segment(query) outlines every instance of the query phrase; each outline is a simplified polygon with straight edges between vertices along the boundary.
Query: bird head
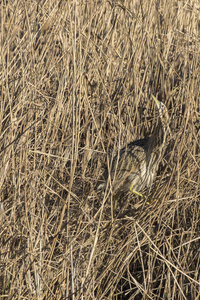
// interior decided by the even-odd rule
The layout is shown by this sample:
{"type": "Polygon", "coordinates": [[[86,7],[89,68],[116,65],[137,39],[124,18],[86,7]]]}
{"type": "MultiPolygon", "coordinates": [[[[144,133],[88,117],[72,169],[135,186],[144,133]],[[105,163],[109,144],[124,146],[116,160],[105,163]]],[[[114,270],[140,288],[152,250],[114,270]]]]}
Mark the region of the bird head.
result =
{"type": "Polygon", "coordinates": [[[161,121],[164,128],[168,127],[170,122],[170,118],[169,116],[167,106],[166,108],[165,104],[158,100],[152,95],[152,97],[156,103],[156,106],[158,110],[161,121]]]}
{"type": "Polygon", "coordinates": [[[166,108],[165,104],[158,100],[152,95],[152,97],[156,103],[156,106],[158,110],[160,118],[163,128],[164,131],[168,131],[171,137],[171,131],[169,126],[170,122],[170,118],[169,116],[167,106],[166,108]]]}

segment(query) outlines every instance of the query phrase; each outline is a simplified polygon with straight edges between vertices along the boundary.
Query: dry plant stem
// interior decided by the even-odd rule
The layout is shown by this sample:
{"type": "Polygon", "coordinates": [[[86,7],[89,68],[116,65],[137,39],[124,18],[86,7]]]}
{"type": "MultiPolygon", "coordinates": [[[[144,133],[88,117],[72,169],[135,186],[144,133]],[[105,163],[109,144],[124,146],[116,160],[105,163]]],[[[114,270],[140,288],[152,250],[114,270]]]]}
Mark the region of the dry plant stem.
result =
{"type": "Polygon", "coordinates": [[[68,1],[50,0],[37,1],[13,0],[0,2],[0,166],[0,299],[71,299],[75,300],[148,299],[198,299],[200,295],[200,262],[199,258],[200,240],[200,175],[199,171],[200,161],[199,151],[200,129],[200,13],[199,0],[180,1],[162,0],[148,0],[112,1],[68,1]],[[159,166],[157,175],[151,187],[151,198],[162,199],[148,206],[142,192],[132,186],[132,192],[122,193],[118,205],[110,177],[105,194],[98,191],[97,186],[106,176],[106,167],[124,145],[152,134],[158,115],[151,99],[151,93],[166,105],[171,117],[170,127],[172,135],[159,166]]]}

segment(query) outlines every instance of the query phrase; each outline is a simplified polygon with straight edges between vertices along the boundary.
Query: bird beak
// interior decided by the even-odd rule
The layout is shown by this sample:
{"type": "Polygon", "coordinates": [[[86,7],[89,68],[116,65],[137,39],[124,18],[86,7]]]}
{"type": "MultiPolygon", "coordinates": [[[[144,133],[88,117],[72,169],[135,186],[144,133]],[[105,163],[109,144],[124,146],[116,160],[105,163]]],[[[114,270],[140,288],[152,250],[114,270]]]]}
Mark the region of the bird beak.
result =
{"type": "Polygon", "coordinates": [[[151,94],[151,95],[153,99],[156,103],[158,110],[160,107],[160,101],[159,101],[155,98],[153,94],[151,94]]]}

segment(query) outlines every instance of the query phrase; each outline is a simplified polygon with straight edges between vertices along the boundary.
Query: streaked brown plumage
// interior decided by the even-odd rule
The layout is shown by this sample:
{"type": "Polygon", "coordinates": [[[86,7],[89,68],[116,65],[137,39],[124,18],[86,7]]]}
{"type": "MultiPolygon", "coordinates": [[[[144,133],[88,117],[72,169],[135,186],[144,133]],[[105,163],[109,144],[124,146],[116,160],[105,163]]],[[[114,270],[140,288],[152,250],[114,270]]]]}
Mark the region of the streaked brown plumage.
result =
{"type": "MultiPolygon", "coordinates": [[[[110,177],[112,184],[112,190],[114,194],[116,199],[122,192],[131,191],[135,194],[147,198],[140,193],[140,192],[147,188],[151,186],[159,164],[162,158],[163,153],[166,143],[166,139],[170,133],[169,123],[170,121],[167,108],[163,103],[159,101],[152,95],[157,107],[159,114],[159,120],[157,126],[155,126],[153,133],[150,137],[134,141],[128,144],[120,150],[114,158],[112,164],[111,168],[110,177]]],[[[105,188],[108,181],[108,178],[104,184],[100,185],[98,189],[102,189],[105,188]]],[[[115,208],[116,208],[117,203],[116,201],[115,208]]]]}

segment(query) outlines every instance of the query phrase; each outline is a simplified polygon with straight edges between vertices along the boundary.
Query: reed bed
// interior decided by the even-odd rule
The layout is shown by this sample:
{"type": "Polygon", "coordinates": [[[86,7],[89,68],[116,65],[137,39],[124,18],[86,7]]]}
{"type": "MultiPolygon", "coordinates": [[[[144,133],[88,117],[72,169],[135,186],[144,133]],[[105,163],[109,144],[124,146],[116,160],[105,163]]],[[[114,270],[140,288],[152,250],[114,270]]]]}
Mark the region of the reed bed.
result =
{"type": "Polygon", "coordinates": [[[200,121],[200,6],[198,0],[180,1],[161,0],[99,1],[58,0],[24,1],[11,0],[1,2],[0,103],[0,191],[0,299],[116,299],[200,299],[200,121]],[[120,196],[116,216],[113,216],[113,196],[109,188],[103,193],[96,188],[103,181],[110,162],[119,148],[131,141],[150,135],[157,118],[155,106],[149,94],[154,95],[165,103],[171,116],[171,128],[173,136],[169,143],[150,192],[150,197],[157,200],[151,205],[147,205],[144,200],[128,193],[120,196]]]}

